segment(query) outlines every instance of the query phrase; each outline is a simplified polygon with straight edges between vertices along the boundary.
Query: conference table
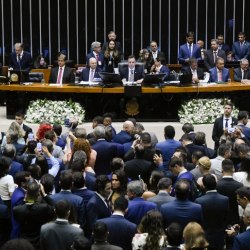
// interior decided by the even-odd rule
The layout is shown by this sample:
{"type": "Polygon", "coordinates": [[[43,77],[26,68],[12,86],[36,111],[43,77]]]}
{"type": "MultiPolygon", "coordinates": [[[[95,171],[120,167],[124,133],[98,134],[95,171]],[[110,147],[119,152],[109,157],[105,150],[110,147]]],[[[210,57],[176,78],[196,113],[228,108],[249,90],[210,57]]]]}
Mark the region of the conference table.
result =
{"type": "MultiPolygon", "coordinates": [[[[20,84],[0,85],[0,91],[6,91],[7,95],[7,118],[13,118],[15,112],[23,105],[25,110],[27,107],[28,101],[37,98],[48,98],[46,94],[53,97],[53,99],[59,99],[70,98],[80,102],[86,99],[89,101],[83,103],[87,113],[87,119],[92,119],[94,115],[101,114],[105,111],[102,110],[103,104],[113,99],[115,100],[110,106],[120,106],[120,100],[126,97],[126,91],[124,87],[118,87],[108,88],[97,86],[74,86],[67,84],[60,85],[52,84],[30,83],[28,84],[20,84]],[[21,96],[24,100],[17,102],[17,93],[22,93],[21,96]],[[97,107],[92,107],[94,103],[97,107]]],[[[183,100],[213,96],[220,96],[232,98],[239,97],[236,99],[248,98],[250,89],[250,84],[243,84],[236,82],[229,82],[231,83],[219,84],[212,83],[206,84],[200,84],[196,86],[179,87],[175,86],[155,87],[141,87],[141,94],[139,98],[143,99],[142,106],[148,112],[149,108],[145,108],[145,104],[149,103],[153,110],[147,114],[140,113],[142,119],[144,115],[147,119],[154,114],[153,120],[161,119],[165,119],[172,110],[175,110],[173,117],[177,115],[176,111],[180,106],[183,100]],[[167,113],[158,112],[163,106],[168,110],[167,113]],[[159,113],[159,117],[156,116],[159,113]]],[[[126,89],[127,89],[135,86],[127,86],[126,89]]],[[[110,112],[107,107],[106,112],[110,112]]],[[[118,118],[122,118],[120,114],[118,118]]]]}

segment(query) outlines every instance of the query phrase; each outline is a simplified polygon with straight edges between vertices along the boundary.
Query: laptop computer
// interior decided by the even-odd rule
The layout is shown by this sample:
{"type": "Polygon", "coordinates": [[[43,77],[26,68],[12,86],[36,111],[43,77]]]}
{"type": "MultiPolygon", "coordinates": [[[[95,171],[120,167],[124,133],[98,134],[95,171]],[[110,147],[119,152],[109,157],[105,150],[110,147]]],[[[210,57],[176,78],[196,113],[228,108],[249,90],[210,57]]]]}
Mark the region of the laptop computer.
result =
{"type": "Polygon", "coordinates": [[[102,84],[100,84],[104,87],[116,87],[123,86],[123,83],[119,74],[113,73],[103,72],[99,72],[99,75],[102,80],[102,84]]]}
{"type": "Polygon", "coordinates": [[[164,81],[165,80],[163,80],[166,75],[167,74],[146,74],[144,78],[142,83],[143,85],[144,86],[153,87],[161,85],[164,81]]]}
{"type": "Polygon", "coordinates": [[[10,83],[16,83],[14,84],[22,83],[26,81],[27,81],[28,77],[28,73],[27,71],[19,70],[10,70],[9,73],[10,71],[10,75],[9,77],[10,83]]]}

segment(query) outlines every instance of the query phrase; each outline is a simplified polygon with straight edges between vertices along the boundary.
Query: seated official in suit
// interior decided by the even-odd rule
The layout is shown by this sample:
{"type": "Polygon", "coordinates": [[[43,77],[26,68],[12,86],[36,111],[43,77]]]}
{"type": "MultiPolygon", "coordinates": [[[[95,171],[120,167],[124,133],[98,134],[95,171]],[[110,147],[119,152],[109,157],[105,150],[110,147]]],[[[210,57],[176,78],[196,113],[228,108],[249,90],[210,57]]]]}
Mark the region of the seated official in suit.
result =
{"type": "Polygon", "coordinates": [[[189,63],[188,61],[189,66],[182,67],[181,71],[184,75],[188,75],[192,74],[193,75],[192,78],[193,83],[198,83],[199,81],[200,80],[204,78],[204,74],[203,69],[198,67],[197,59],[195,58],[190,58],[189,63]]]}
{"type": "Polygon", "coordinates": [[[119,73],[122,79],[126,79],[126,81],[140,83],[143,81],[144,74],[143,67],[137,66],[136,65],[136,60],[134,55],[130,55],[128,58],[128,67],[126,67],[119,69],[119,73]]]}
{"type": "Polygon", "coordinates": [[[250,78],[249,61],[246,59],[241,59],[240,63],[240,67],[235,69],[234,70],[234,81],[241,82],[243,80],[250,79],[250,78]]]}
{"type": "Polygon", "coordinates": [[[150,51],[149,56],[151,60],[150,61],[150,65],[152,66],[157,57],[160,58],[161,58],[165,59],[165,55],[164,52],[160,51],[159,49],[156,41],[151,41],[150,44],[150,51]]]}
{"type": "Polygon", "coordinates": [[[88,54],[86,60],[86,64],[89,65],[89,61],[92,57],[96,58],[97,62],[97,67],[101,69],[102,71],[104,67],[104,56],[102,52],[101,51],[101,43],[97,41],[93,41],[95,42],[92,42],[91,47],[92,51],[88,54]]]}
{"type": "Polygon", "coordinates": [[[250,54],[250,43],[244,39],[246,39],[246,36],[244,32],[239,32],[238,35],[238,41],[235,41],[232,46],[232,51],[234,52],[235,56],[235,60],[248,59],[250,54]]]}
{"type": "Polygon", "coordinates": [[[211,42],[211,48],[205,52],[204,64],[207,70],[209,70],[214,67],[215,67],[216,59],[219,57],[223,58],[226,63],[226,56],[225,51],[221,50],[218,49],[219,45],[217,40],[216,39],[212,39],[211,42]]]}
{"type": "Polygon", "coordinates": [[[23,70],[28,72],[31,70],[32,62],[31,54],[28,52],[24,51],[22,43],[17,43],[13,46],[15,47],[15,52],[12,52],[10,57],[9,68],[15,70],[23,70]]]}
{"type": "Polygon", "coordinates": [[[88,81],[92,82],[95,78],[100,78],[99,73],[97,72],[101,72],[101,69],[97,67],[97,61],[95,57],[93,57],[89,59],[89,67],[83,69],[81,74],[80,79],[82,81],[88,81]]]}
{"type": "Polygon", "coordinates": [[[224,67],[224,59],[219,57],[216,60],[216,66],[213,68],[209,70],[210,74],[210,82],[228,82],[228,80],[230,77],[229,71],[228,69],[224,67]]]}
{"type": "Polygon", "coordinates": [[[60,84],[67,83],[74,83],[74,75],[73,70],[65,65],[66,61],[66,55],[60,53],[58,57],[58,67],[52,68],[49,82],[52,83],[56,83],[60,84]]]}
{"type": "Polygon", "coordinates": [[[166,74],[166,75],[163,80],[168,80],[170,74],[170,70],[167,66],[163,65],[165,64],[165,60],[166,59],[162,58],[157,57],[155,60],[155,61],[152,67],[151,68],[150,72],[154,74],[166,74]]]}
{"type": "Polygon", "coordinates": [[[201,56],[200,47],[196,44],[192,43],[194,42],[194,32],[188,32],[186,35],[186,43],[180,46],[178,59],[180,64],[187,65],[188,61],[193,57],[197,59],[198,61],[201,60],[201,56]]]}

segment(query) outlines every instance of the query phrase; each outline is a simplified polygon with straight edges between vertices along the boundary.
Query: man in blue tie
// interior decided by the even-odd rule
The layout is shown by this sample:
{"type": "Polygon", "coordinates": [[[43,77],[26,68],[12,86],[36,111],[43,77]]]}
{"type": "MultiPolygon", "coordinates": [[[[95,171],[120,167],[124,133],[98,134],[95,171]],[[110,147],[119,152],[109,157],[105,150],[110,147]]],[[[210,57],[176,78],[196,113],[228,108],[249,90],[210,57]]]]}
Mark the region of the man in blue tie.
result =
{"type": "Polygon", "coordinates": [[[187,66],[190,58],[192,58],[192,57],[197,59],[197,61],[201,60],[201,54],[200,47],[196,44],[194,44],[194,32],[188,32],[186,35],[186,43],[180,46],[178,59],[180,64],[187,66]]]}
{"type": "Polygon", "coordinates": [[[246,38],[246,36],[244,32],[239,32],[238,35],[238,41],[234,42],[232,48],[233,51],[235,55],[235,59],[238,60],[245,59],[249,59],[250,53],[250,43],[245,40],[246,38]]]}

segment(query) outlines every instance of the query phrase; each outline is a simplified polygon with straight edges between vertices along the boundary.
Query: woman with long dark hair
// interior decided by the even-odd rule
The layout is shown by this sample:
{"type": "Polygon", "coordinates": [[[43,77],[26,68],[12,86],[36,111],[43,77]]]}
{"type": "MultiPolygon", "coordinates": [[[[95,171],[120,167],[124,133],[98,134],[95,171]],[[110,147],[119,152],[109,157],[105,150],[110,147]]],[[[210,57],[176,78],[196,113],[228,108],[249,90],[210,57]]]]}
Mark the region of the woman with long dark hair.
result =
{"type": "Polygon", "coordinates": [[[109,41],[107,49],[104,52],[104,58],[105,72],[115,73],[114,72],[114,68],[117,68],[118,66],[118,64],[121,60],[121,56],[119,50],[117,50],[116,46],[114,41],[110,40],[112,41],[109,41]]]}

